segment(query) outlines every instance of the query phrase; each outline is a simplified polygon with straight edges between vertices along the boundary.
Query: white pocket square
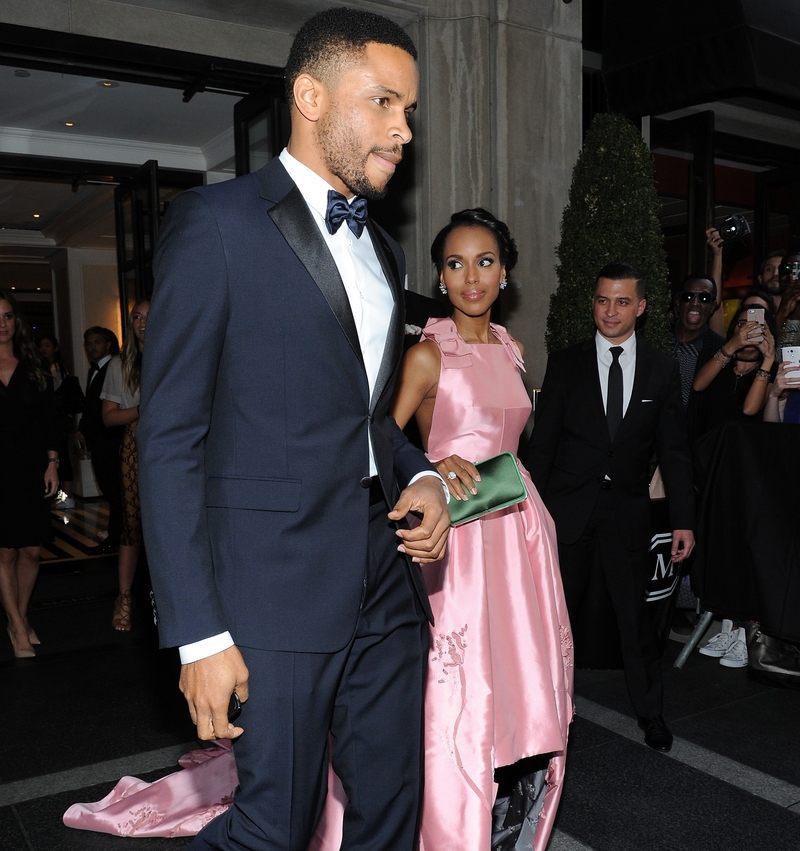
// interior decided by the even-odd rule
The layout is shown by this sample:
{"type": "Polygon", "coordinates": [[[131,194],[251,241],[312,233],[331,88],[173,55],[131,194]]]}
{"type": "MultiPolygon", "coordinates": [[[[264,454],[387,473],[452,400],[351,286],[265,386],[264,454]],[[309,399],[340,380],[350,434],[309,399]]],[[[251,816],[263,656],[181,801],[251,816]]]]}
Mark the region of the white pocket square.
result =
{"type": "Polygon", "coordinates": [[[655,401],[652,399],[641,399],[642,403],[647,403],[655,401]]]}

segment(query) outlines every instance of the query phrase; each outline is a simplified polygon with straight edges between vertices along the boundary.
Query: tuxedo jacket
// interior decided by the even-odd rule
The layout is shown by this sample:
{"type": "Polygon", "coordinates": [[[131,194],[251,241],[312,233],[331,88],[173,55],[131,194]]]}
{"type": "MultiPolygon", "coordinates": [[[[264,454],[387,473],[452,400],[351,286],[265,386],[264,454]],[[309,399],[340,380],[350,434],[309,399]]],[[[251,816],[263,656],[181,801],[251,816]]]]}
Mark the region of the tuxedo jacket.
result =
{"type": "MultiPolygon", "coordinates": [[[[228,182],[187,191],[169,206],[155,256],[155,283],[143,360],[141,403],[137,439],[143,525],[163,646],[183,645],[230,629],[237,644],[267,650],[334,652],[343,648],[353,633],[362,596],[367,553],[369,491],[361,482],[370,475],[368,445],[370,438],[381,483],[390,506],[413,475],[432,468],[421,452],[409,444],[388,412],[403,342],[403,254],[398,245],[370,220],[368,230],[396,302],[374,393],[370,393],[352,312],[337,267],[299,190],[277,158],[255,173],[228,182]]],[[[425,600],[418,566],[407,563],[411,580],[425,600]]]]}
{"type": "Polygon", "coordinates": [[[609,435],[600,382],[594,338],[550,356],[535,417],[535,424],[524,461],[556,524],[559,542],[573,544],[585,531],[606,476],[611,480],[611,492],[619,508],[621,543],[629,549],[640,547],[649,540],[649,466],[654,448],[661,466],[673,529],[694,529],[694,498],[691,459],[687,444],[677,362],[638,339],[631,400],[612,443],[609,435]]]}
{"type": "Polygon", "coordinates": [[[100,397],[104,384],[105,378],[111,359],[109,359],[95,374],[93,379],[86,388],[84,405],[82,415],[79,422],[78,429],[85,437],[90,451],[93,444],[103,441],[120,441],[123,433],[123,427],[105,427],[102,421],[102,401],[100,397]]]}

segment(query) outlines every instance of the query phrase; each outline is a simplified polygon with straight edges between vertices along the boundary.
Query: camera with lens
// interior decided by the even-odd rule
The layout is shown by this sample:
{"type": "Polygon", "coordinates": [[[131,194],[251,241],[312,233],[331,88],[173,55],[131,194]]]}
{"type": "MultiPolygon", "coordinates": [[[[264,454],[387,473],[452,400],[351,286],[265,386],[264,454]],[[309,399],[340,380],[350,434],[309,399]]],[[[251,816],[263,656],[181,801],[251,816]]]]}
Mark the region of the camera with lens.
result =
{"type": "Polygon", "coordinates": [[[751,233],[751,228],[744,214],[735,214],[725,218],[718,228],[719,234],[724,242],[729,242],[739,237],[745,237],[751,233]]]}

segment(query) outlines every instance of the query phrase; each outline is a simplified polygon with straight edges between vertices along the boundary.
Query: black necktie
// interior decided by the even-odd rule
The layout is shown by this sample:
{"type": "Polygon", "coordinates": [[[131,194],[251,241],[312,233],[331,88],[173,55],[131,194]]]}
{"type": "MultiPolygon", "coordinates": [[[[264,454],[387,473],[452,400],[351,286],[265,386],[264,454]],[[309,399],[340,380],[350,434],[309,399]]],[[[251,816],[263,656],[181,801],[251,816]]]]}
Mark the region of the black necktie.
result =
{"type": "Polygon", "coordinates": [[[609,350],[614,360],[609,368],[607,394],[607,402],[606,411],[609,434],[612,442],[623,417],[623,380],[622,371],[619,361],[619,357],[623,350],[622,346],[613,346],[609,350]]]}
{"type": "Polygon", "coordinates": [[[330,234],[336,234],[343,221],[347,220],[348,226],[358,240],[361,236],[368,217],[367,199],[357,196],[350,205],[342,194],[333,190],[329,190],[325,218],[326,226],[330,234]]]}

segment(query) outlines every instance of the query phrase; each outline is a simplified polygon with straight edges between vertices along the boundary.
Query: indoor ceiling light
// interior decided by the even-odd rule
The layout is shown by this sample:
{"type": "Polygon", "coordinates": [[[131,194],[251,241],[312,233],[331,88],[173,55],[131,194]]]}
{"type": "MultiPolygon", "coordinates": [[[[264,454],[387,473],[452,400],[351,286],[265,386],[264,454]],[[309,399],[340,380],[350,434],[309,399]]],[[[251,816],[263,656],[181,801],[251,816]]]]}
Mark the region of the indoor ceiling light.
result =
{"type": "Polygon", "coordinates": [[[33,213],[33,218],[39,218],[40,216],[40,214],[36,213],[34,215],[33,213]]]}
{"type": "Polygon", "coordinates": [[[72,127],[76,126],[74,122],[69,121],[65,121],[64,123],[66,127],[72,127]]]}
{"type": "Polygon", "coordinates": [[[99,86],[107,88],[114,88],[119,87],[119,83],[115,81],[105,80],[100,80],[95,83],[99,86]]]}
{"type": "Polygon", "coordinates": [[[22,69],[18,69],[14,71],[14,76],[21,78],[25,78],[31,76],[30,72],[26,70],[22,69]]]}

